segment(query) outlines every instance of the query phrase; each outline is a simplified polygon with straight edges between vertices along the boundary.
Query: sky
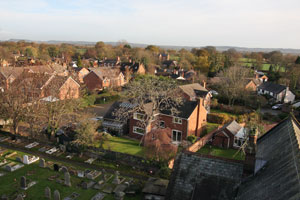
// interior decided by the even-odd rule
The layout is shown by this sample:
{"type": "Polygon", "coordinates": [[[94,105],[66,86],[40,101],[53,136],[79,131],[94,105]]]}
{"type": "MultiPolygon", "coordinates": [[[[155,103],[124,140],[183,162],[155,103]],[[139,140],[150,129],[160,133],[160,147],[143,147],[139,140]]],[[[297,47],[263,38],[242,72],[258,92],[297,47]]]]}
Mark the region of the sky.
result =
{"type": "Polygon", "coordinates": [[[0,40],[19,39],[40,40],[44,41],[48,40],[106,42],[116,42],[122,40],[132,43],[137,43],[159,45],[193,46],[197,47],[210,45],[215,46],[228,46],[272,48],[300,48],[300,0],[0,0],[0,40]]]}

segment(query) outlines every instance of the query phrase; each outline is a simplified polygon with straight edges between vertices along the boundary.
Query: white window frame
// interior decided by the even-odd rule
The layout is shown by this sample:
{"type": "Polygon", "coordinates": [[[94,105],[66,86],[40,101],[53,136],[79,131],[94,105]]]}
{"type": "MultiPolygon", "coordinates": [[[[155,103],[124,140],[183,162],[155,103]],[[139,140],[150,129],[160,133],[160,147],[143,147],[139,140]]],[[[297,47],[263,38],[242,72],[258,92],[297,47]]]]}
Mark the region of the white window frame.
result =
{"type": "Polygon", "coordinates": [[[182,124],[182,119],[178,117],[173,117],[173,123],[178,124],[182,124]]]}
{"type": "Polygon", "coordinates": [[[145,132],[145,129],[142,128],[137,126],[133,126],[133,133],[141,135],[144,135],[144,133],[142,133],[138,132],[137,129],[143,130],[143,132],[145,132]]]}
{"type": "Polygon", "coordinates": [[[174,142],[178,142],[179,144],[182,140],[182,131],[177,130],[173,129],[172,132],[172,141],[174,142]],[[181,139],[179,142],[178,139],[178,133],[181,133],[181,139]],[[173,132],[176,132],[176,136],[175,141],[173,137],[173,132]]]}
{"type": "Polygon", "coordinates": [[[143,121],[144,115],[144,114],[139,113],[135,112],[133,116],[133,119],[140,121],[143,121]],[[140,115],[141,117],[141,119],[137,116],[140,115]]]}

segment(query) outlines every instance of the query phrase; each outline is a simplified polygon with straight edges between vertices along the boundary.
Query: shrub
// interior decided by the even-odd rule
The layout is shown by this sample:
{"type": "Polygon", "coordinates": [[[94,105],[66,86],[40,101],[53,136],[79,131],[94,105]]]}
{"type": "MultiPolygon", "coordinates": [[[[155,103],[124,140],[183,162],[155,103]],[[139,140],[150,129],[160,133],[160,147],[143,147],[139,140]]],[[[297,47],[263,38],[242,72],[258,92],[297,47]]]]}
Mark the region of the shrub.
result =
{"type": "Polygon", "coordinates": [[[195,135],[191,135],[187,137],[187,140],[191,142],[192,144],[196,142],[197,138],[195,135]]]}
{"type": "Polygon", "coordinates": [[[210,113],[212,114],[208,114],[207,119],[207,121],[211,123],[224,124],[229,122],[235,119],[236,118],[231,117],[228,115],[221,113],[210,113]]]}
{"type": "Polygon", "coordinates": [[[83,107],[85,107],[89,106],[94,105],[94,104],[96,100],[96,95],[94,94],[90,95],[88,95],[83,97],[81,102],[83,107]]]}
{"type": "Polygon", "coordinates": [[[287,113],[281,113],[277,116],[282,120],[288,117],[289,114],[287,113]]]}
{"type": "Polygon", "coordinates": [[[169,179],[171,174],[171,170],[166,166],[165,166],[160,169],[158,175],[159,173],[160,178],[167,179],[169,179]]]}

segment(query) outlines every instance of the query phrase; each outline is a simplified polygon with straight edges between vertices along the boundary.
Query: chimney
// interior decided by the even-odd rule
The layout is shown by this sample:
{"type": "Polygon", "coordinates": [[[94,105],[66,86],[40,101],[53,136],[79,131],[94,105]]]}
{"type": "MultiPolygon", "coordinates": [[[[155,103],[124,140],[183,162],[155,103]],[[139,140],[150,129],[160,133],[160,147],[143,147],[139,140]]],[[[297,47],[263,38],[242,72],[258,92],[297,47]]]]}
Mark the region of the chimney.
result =
{"type": "Polygon", "coordinates": [[[132,59],[129,59],[129,63],[132,63],[132,59]]]}
{"type": "Polygon", "coordinates": [[[258,80],[259,78],[259,76],[257,72],[255,74],[255,79],[258,80]]]}
{"type": "Polygon", "coordinates": [[[256,128],[252,128],[254,129],[250,130],[249,136],[248,143],[246,147],[245,152],[246,153],[245,158],[243,170],[243,173],[245,176],[254,174],[255,170],[256,155],[257,145],[257,141],[258,129],[256,128]]]}
{"type": "Polygon", "coordinates": [[[120,57],[118,55],[117,60],[118,61],[120,61],[120,57]]]}
{"type": "Polygon", "coordinates": [[[207,81],[203,80],[203,87],[206,88],[206,82],[207,81]]]}

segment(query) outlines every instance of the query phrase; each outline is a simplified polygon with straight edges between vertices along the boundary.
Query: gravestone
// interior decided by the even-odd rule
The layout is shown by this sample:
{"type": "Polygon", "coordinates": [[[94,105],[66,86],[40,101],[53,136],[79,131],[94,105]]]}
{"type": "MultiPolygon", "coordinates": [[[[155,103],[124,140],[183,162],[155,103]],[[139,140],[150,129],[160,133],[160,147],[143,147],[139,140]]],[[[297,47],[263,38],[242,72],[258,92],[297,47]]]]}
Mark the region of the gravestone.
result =
{"type": "Polygon", "coordinates": [[[117,192],[117,194],[116,192],[114,196],[115,200],[123,200],[125,195],[125,193],[123,192],[117,192]]]}
{"type": "Polygon", "coordinates": [[[22,189],[28,188],[27,187],[27,181],[25,176],[22,176],[20,181],[20,185],[22,189]]]}
{"type": "Polygon", "coordinates": [[[91,198],[91,200],[100,200],[104,199],[105,196],[106,195],[100,192],[99,191],[96,195],[91,198]]]}
{"type": "Polygon", "coordinates": [[[2,195],[1,198],[1,200],[9,200],[9,199],[6,195],[2,195]]]}
{"type": "Polygon", "coordinates": [[[23,158],[23,163],[27,163],[25,164],[29,163],[29,160],[28,155],[24,155],[23,158]]]}
{"type": "Polygon", "coordinates": [[[71,185],[70,176],[69,172],[65,172],[64,175],[64,183],[65,185],[70,187],[71,185]]]}
{"type": "Polygon", "coordinates": [[[60,193],[57,189],[56,191],[55,189],[54,193],[53,197],[54,195],[54,200],[60,200],[60,193]]]}
{"type": "Polygon", "coordinates": [[[23,196],[20,194],[19,194],[15,200],[24,200],[23,196]]]}
{"type": "Polygon", "coordinates": [[[54,171],[59,171],[59,165],[58,164],[55,164],[53,165],[54,171]]]}
{"type": "Polygon", "coordinates": [[[60,168],[60,171],[64,173],[68,172],[68,171],[67,167],[63,166],[60,168]]]}
{"type": "Polygon", "coordinates": [[[83,178],[85,174],[84,171],[78,170],[77,171],[77,176],[81,178],[83,178]]]}
{"type": "Polygon", "coordinates": [[[83,189],[88,189],[92,187],[94,185],[95,185],[96,182],[92,181],[88,182],[84,182],[82,185],[83,189]]]}
{"type": "Polygon", "coordinates": [[[41,158],[39,162],[39,167],[44,168],[46,167],[45,159],[41,158]]]}
{"type": "Polygon", "coordinates": [[[121,183],[120,179],[119,178],[119,173],[117,170],[115,173],[115,177],[113,181],[112,182],[112,183],[117,185],[121,183]]]}
{"type": "Polygon", "coordinates": [[[45,196],[47,199],[51,199],[51,189],[48,187],[46,187],[45,190],[45,196]]]}

